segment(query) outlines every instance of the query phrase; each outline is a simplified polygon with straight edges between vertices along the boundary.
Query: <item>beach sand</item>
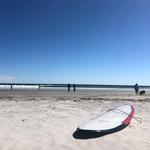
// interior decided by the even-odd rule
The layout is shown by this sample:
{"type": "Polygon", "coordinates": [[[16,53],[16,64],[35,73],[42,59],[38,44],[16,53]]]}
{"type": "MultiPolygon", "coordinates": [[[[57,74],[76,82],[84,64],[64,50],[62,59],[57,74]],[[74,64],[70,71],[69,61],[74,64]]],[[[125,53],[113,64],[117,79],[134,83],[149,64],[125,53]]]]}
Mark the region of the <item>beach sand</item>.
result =
{"type": "Polygon", "coordinates": [[[68,93],[68,92],[64,90],[36,91],[24,91],[20,90],[16,91],[0,91],[0,150],[76,150],[74,149],[83,150],[110,150],[114,149],[121,150],[150,150],[150,92],[146,92],[146,95],[142,96],[135,96],[133,91],[123,90],[80,90],[75,93],[73,92],[68,93]],[[118,132],[100,137],[91,139],[77,139],[73,137],[73,134],[76,130],[79,125],[95,117],[105,111],[116,106],[118,106],[125,103],[129,103],[134,105],[136,111],[135,116],[142,118],[142,124],[134,119],[133,118],[129,126],[122,130],[118,132]]]}

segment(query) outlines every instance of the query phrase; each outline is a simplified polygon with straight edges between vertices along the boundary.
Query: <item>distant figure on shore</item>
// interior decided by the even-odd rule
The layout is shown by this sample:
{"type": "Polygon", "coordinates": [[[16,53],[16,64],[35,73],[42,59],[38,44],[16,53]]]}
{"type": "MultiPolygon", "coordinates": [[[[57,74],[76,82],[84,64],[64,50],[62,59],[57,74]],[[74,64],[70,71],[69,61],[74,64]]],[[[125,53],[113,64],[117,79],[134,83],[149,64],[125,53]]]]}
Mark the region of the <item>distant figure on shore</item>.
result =
{"type": "Polygon", "coordinates": [[[76,90],[76,85],[74,83],[73,88],[74,93],[76,90]]]}
{"type": "Polygon", "coordinates": [[[135,94],[138,95],[139,91],[139,87],[137,83],[134,85],[135,94]]]}
{"type": "Polygon", "coordinates": [[[69,82],[67,86],[68,88],[68,92],[70,92],[70,86],[69,82]]]}

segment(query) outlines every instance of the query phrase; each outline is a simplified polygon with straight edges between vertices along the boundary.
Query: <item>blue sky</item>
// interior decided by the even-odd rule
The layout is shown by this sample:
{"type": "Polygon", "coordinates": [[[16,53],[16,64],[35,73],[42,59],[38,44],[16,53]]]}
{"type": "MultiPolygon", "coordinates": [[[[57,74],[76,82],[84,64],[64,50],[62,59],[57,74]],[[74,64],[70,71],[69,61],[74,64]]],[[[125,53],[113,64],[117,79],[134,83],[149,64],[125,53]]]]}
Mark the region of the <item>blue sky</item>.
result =
{"type": "Polygon", "coordinates": [[[150,85],[150,25],[150,1],[148,0],[94,0],[12,0],[0,0],[0,82],[28,82],[61,83],[82,83],[105,84],[132,84],[136,83],[150,85]]]}

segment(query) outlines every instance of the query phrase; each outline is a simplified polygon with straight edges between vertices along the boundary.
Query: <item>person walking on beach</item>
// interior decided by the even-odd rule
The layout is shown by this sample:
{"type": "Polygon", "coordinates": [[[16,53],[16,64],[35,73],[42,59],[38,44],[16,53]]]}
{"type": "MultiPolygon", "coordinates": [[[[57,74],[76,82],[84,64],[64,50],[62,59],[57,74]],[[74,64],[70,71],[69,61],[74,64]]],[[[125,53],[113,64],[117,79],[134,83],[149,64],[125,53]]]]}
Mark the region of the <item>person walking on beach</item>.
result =
{"type": "Polygon", "coordinates": [[[70,92],[70,83],[68,83],[67,87],[68,85],[68,92],[70,92]]]}
{"type": "Polygon", "coordinates": [[[134,85],[135,94],[138,95],[139,91],[139,87],[137,83],[134,85]]]}
{"type": "Polygon", "coordinates": [[[76,90],[76,85],[74,83],[73,88],[74,93],[76,90]]]}

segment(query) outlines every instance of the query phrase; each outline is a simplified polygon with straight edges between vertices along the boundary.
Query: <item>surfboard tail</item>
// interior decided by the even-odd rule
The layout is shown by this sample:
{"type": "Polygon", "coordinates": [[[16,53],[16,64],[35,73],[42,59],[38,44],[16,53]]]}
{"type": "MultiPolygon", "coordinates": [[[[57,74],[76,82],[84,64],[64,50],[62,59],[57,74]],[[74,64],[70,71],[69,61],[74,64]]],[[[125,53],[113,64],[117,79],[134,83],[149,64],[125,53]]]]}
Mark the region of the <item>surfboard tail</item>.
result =
{"type": "Polygon", "coordinates": [[[131,108],[132,110],[128,117],[123,121],[123,124],[128,125],[131,121],[131,120],[133,117],[135,113],[135,109],[131,104],[131,108]]]}

